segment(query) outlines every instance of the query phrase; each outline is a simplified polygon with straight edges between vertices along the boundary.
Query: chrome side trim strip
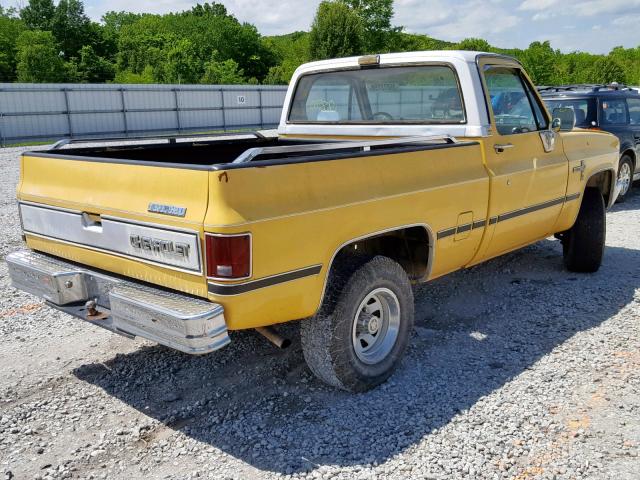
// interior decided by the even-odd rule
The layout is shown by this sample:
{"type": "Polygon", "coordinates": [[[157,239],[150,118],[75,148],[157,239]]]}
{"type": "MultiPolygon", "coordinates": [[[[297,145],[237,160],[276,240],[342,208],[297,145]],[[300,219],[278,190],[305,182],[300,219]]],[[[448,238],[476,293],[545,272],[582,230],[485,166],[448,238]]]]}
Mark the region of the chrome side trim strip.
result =
{"type": "Polygon", "coordinates": [[[456,231],[456,227],[452,227],[445,230],[443,230],[437,233],[437,239],[439,240],[451,236],[455,235],[456,231]]]}
{"type": "MultiPolygon", "coordinates": [[[[495,217],[491,217],[488,222],[490,226],[499,222],[508,220],[567,202],[569,202],[580,198],[581,194],[579,193],[575,193],[549,201],[527,207],[502,214],[495,217]]],[[[438,240],[452,236],[458,233],[484,227],[488,221],[483,220],[472,223],[474,224],[469,223],[445,229],[438,232],[437,237],[438,240]]]]}
{"type": "Polygon", "coordinates": [[[223,284],[208,282],[208,289],[211,294],[226,296],[232,296],[267,287],[274,285],[291,281],[319,274],[322,268],[321,264],[312,266],[263,278],[249,282],[237,284],[223,284]]]}
{"type": "Polygon", "coordinates": [[[581,193],[578,192],[567,196],[566,199],[567,202],[575,200],[581,197],[581,193]]]}
{"type": "Polygon", "coordinates": [[[452,236],[458,233],[461,233],[480,228],[486,226],[486,220],[482,220],[471,223],[469,223],[446,229],[438,232],[437,237],[438,240],[452,236]]]}
{"type": "Polygon", "coordinates": [[[566,201],[566,197],[563,197],[555,199],[549,201],[527,207],[513,211],[498,215],[498,222],[504,221],[541,210],[564,203],[566,201]]]}

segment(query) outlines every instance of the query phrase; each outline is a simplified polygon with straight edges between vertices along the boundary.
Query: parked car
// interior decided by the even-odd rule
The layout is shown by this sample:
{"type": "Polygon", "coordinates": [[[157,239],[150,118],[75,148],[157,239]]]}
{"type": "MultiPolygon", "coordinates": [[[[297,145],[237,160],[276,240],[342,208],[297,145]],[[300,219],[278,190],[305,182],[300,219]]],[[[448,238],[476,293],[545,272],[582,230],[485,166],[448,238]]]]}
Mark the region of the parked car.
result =
{"type": "Polygon", "coordinates": [[[618,172],[618,178],[621,185],[621,190],[617,201],[624,201],[634,181],[640,179],[640,98],[640,94],[636,89],[619,84],[601,85],[569,85],[539,88],[540,94],[550,111],[558,107],[568,107],[574,109],[576,120],[576,127],[611,132],[620,139],[620,158],[618,172]]]}
{"type": "Polygon", "coordinates": [[[5,257],[14,286],[45,299],[51,307],[128,337],[139,336],[190,354],[206,354],[230,343],[229,330],[255,329],[277,344],[284,344],[272,325],[301,319],[302,350],[310,369],[327,384],[350,391],[365,391],[387,380],[398,364],[410,339],[414,318],[412,284],[429,281],[554,235],[562,239],[565,266],[571,271],[594,272],[600,267],[605,243],[605,210],[617,199],[618,138],[605,132],[573,130],[573,110],[557,109],[571,119],[563,126],[549,114],[521,65],[511,57],[467,51],[428,51],[321,61],[300,66],[292,77],[277,133],[258,133],[208,141],[170,139],[167,144],[74,147],[24,153],[17,198],[27,249],[5,257]],[[427,109],[416,119],[416,102],[446,88],[455,89],[458,101],[446,101],[455,107],[433,119],[427,109]]]}

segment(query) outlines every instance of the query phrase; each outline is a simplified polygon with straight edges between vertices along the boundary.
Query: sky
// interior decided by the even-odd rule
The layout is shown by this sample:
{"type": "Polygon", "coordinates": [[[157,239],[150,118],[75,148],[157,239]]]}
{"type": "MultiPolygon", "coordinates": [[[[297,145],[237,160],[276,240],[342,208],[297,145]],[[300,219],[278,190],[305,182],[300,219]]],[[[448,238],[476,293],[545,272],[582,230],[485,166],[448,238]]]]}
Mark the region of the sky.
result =
{"type": "MultiPolygon", "coordinates": [[[[505,48],[525,48],[533,41],[550,40],[553,47],[564,52],[579,50],[595,53],[608,53],[614,46],[635,47],[640,46],[640,0],[396,0],[394,24],[405,27],[406,32],[427,34],[438,39],[457,41],[471,37],[483,38],[493,45],[505,48]]],[[[283,34],[298,30],[309,30],[319,0],[217,0],[241,21],[249,22],[255,25],[263,35],[283,34]]],[[[86,12],[93,20],[98,20],[108,10],[124,10],[136,12],[162,13],[190,9],[198,1],[178,0],[84,0],[86,12]]],[[[25,4],[26,0],[0,0],[4,6],[25,4]]]]}

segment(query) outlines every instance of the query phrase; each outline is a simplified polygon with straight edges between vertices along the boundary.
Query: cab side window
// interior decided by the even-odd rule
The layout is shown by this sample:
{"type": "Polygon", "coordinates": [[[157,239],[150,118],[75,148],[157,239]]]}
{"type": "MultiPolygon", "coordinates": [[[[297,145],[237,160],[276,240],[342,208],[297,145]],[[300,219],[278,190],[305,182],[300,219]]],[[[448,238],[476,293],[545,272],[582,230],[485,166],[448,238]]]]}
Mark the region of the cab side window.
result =
{"type": "Polygon", "coordinates": [[[530,132],[546,128],[546,120],[540,107],[535,100],[517,69],[503,67],[487,66],[484,72],[485,81],[491,100],[491,106],[498,132],[502,135],[510,135],[530,132]]]}

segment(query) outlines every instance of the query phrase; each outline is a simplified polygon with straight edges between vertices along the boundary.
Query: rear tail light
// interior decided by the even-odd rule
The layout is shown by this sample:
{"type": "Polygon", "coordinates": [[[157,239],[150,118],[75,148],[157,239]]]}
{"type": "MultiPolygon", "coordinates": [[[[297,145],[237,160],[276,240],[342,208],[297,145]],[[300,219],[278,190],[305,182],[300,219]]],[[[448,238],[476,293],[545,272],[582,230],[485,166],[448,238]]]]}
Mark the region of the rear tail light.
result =
{"type": "Polygon", "coordinates": [[[207,234],[205,238],[205,244],[207,275],[209,278],[232,279],[240,279],[250,277],[251,273],[251,237],[249,234],[231,235],[217,235],[207,234]]]}

